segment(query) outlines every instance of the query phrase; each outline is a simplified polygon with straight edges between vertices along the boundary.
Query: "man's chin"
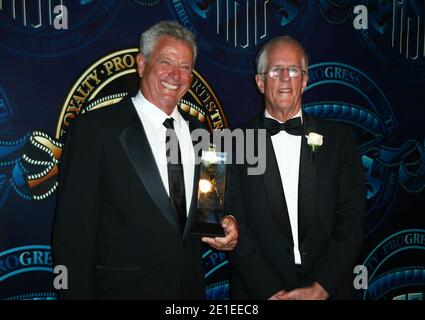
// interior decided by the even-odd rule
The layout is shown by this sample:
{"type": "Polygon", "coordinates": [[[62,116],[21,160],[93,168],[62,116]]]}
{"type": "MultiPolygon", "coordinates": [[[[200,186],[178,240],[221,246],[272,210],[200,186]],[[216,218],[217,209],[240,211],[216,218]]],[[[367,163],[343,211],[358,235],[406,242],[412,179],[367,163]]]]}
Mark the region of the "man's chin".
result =
{"type": "Polygon", "coordinates": [[[284,102],[286,103],[282,103],[278,104],[279,111],[280,110],[285,111],[289,111],[294,109],[294,107],[293,103],[289,102],[284,102]]]}
{"type": "Polygon", "coordinates": [[[161,109],[166,110],[170,110],[174,109],[174,108],[177,104],[180,99],[169,99],[171,100],[163,101],[161,104],[161,109]]]}

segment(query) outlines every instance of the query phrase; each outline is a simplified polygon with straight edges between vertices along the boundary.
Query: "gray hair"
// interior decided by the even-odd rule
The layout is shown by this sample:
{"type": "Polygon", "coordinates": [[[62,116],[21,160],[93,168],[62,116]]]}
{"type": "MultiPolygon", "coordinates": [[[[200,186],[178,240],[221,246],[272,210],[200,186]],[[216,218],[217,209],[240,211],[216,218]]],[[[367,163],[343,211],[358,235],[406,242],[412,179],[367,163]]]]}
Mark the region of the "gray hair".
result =
{"type": "Polygon", "coordinates": [[[191,47],[193,55],[193,61],[195,62],[197,54],[197,48],[194,34],[186,28],[174,21],[161,21],[142,33],[140,40],[140,52],[145,56],[146,60],[148,60],[158,39],[163,36],[167,36],[172,37],[185,43],[191,47]]]}
{"type": "Polygon", "coordinates": [[[267,52],[269,48],[276,44],[286,44],[293,45],[298,48],[301,52],[303,56],[304,63],[304,67],[307,72],[308,68],[308,56],[306,52],[300,43],[295,39],[289,36],[281,36],[273,39],[269,41],[261,48],[256,57],[256,65],[257,73],[262,73],[266,72],[265,67],[267,63],[267,52]]]}

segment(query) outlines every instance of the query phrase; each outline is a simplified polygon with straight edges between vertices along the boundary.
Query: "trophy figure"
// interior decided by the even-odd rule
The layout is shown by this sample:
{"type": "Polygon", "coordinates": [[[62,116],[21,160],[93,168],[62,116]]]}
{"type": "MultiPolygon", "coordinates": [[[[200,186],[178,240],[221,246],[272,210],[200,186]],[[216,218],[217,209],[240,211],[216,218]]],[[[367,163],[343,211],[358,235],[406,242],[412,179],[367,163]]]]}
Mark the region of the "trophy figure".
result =
{"type": "Polygon", "coordinates": [[[198,201],[196,222],[192,232],[206,236],[224,236],[224,231],[221,226],[221,222],[224,216],[224,202],[226,178],[226,167],[225,163],[227,154],[213,151],[209,151],[203,151],[200,166],[200,174],[198,184],[198,201]]]}

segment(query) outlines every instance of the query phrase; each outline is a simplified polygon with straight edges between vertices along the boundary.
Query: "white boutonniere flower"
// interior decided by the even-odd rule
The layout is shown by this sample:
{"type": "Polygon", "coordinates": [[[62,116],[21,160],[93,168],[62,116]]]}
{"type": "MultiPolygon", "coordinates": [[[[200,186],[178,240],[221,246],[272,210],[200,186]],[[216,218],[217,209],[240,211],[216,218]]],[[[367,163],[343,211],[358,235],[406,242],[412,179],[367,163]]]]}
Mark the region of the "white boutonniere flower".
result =
{"type": "Polygon", "coordinates": [[[309,134],[305,136],[307,139],[307,143],[311,148],[314,153],[323,143],[323,136],[319,134],[312,132],[309,133],[309,134]]]}

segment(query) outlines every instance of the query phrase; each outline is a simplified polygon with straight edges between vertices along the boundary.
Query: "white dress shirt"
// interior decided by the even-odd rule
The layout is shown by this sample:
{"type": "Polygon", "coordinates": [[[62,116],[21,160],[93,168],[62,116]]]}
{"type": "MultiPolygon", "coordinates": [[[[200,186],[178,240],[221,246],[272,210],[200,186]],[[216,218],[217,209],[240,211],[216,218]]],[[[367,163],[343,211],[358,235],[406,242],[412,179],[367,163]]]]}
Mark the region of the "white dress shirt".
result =
{"type": "MultiPolygon", "coordinates": [[[[296,264],[301,264],[301,258],[299,250],[298,227],[298,196],[299,174],[301,143],[301,136],[291,135],[284,131],[280,131],[279,133],[272,136],[271,138],[279,170],[287,206],[292,233],[294,246],[293,250],[296,264]]],[[[279,121],[274,118],[265,110],[265,117],[279,121]]],[[[293,117],[301,117],[302,113],[301,110],[293,117]]]]}
{"type": "Polygon", "coordinates": [[[139,90],[138,94],[132,100],[143,126],[164,186],[167,193],[169,195],[168,171],[167,167],[166,148],[166,127],[162,124],[167,118],[174,117],[174,129],[178,138],[181,152],[181,157],[183,168],[185,189],[187,214],[189,213],[193,191],[195,160],[195,155],[188,124],[180,114],[176,106],[171,115],[168,115],[160,109],[147,100],[139,90]]]}

